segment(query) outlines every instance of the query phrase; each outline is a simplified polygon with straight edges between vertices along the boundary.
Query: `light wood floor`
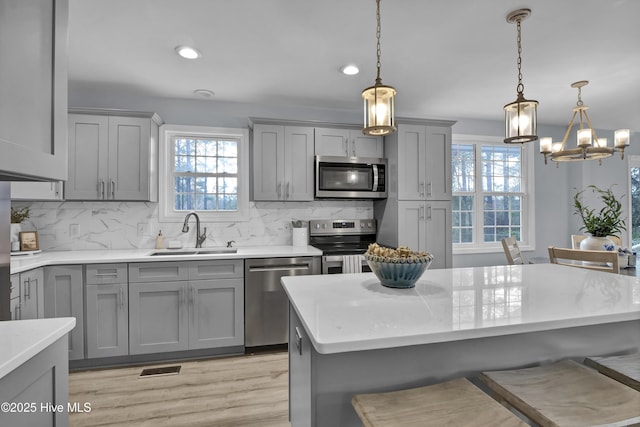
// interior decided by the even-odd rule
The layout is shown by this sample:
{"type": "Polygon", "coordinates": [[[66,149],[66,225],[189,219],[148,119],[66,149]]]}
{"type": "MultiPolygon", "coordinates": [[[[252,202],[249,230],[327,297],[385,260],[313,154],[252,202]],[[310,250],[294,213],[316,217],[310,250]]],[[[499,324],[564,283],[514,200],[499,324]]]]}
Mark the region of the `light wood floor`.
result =
{"type": "Polygon", "coordinates": [[[242,356],[145,366],[78,372],[69,375],[69,402],[90,403],[92,410],[88,413],[70,413],[70,427],[99,426],[155,427],[168,426],[217,426],[233,427],[237,426],[288,427],[288,365],[286,352],[242,356]],[[146,377],[139,377],[142,368],[178,365],[182,366],[180,374],[146,377]]]}

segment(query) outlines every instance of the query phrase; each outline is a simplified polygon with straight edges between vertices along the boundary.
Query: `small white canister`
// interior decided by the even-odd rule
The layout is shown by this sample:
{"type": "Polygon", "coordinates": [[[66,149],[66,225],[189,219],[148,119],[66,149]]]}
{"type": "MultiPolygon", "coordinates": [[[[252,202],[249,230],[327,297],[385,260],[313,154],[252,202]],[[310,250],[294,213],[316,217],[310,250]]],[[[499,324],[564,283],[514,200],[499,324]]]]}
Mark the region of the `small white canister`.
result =
{"type": "Polygon", "coordinates": [[[292,228],[293,231],[292,236],[292,241],[293,246],[307,246],[308,244],[308,229],[305,227],[301,228],[292,228]]]}

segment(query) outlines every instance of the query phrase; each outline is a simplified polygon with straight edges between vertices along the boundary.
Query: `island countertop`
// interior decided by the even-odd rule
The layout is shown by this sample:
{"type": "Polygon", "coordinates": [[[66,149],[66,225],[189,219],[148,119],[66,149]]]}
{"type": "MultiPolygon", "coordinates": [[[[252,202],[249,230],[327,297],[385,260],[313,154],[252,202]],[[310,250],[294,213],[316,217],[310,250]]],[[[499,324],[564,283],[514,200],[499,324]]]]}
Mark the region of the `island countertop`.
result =
{"type": "Polygon", "coordinates": [[[304,326],[316,351],[321,354],[327,354],[398,347],[513,334],[636,320],[640,319],[640,279],[616,274],[550,264],[480,267],[427,270],[412,289],[393,289],[382,286],[373,273],[286,277],[281,279],[291,304],[304,326]]]}
{"type": "Polygon", "coordinates": [[[0,322],[0,367],[0,379],[4,378],[8,374],[55,342],[73,329],[76,323],[75,318],[54,318],[6,321],[0,322]]]}

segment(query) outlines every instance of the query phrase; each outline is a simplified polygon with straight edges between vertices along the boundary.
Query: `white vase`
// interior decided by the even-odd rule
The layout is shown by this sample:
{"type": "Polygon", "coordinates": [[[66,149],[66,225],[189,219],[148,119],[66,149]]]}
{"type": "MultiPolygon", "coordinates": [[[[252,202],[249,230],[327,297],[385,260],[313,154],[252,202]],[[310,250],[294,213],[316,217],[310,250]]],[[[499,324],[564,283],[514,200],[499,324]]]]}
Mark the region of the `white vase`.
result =
{"type": "Polygon", "coordinates": [[[602,251],[615,249],[615,245],[613,241],[612,241],[606,237],[597,237],[589,235],[587,238],[583,239],[580,243],[580,250],[597,250],[602,251]]]}
{"type": "Polygon", "coordinates": [[[19,241],[19,234],[21,230],[21,224],[19,223],[11,223],[10,232],[11,240],[9,241],[14,242],[19,241]]]}

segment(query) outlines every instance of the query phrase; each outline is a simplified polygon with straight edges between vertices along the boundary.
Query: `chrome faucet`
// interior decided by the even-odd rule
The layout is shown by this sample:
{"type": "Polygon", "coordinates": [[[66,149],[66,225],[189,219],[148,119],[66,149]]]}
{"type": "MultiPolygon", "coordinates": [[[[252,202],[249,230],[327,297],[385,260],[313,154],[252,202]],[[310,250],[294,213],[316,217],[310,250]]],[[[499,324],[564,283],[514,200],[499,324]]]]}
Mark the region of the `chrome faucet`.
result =
{"type": "Polygon", "coordinates": [[[190,212],[190,213],[186,215],[183,226],[182,231],[183,233],[187,233],[189,231],[189,227],[188,223],[190,216],[194,216],[196,220],[196,243],[195,248],[201,248],[203,243],[206,238],[206,227],[204,227],[204,232],[200,235],[200,220],[198,215],[194,212],[190,212]]]}

